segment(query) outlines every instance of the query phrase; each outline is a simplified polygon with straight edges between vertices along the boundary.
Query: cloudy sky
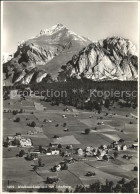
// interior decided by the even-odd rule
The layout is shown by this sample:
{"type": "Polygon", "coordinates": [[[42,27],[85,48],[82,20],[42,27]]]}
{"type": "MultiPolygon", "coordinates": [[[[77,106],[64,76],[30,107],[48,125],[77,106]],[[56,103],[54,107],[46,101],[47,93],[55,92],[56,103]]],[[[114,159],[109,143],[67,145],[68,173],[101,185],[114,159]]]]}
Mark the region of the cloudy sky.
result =
{"type": "Polygon", "coordinates": [[[137,46],[138,42],[138,4],[135,2],[127,3],[129,2],[107,2],[109,3],[101,2],[96,3],[94,2],[4,2],[3,5],[3,52],[12,53],[16,51],[17,45],[18,42],[35,36],[39,33],[41,29],[49,28],[54,25],[60,23],[62,24],[79,35],[82,35],[94,41],[105,38],[112,35],[116,35],[128,38],[137,46]]]}

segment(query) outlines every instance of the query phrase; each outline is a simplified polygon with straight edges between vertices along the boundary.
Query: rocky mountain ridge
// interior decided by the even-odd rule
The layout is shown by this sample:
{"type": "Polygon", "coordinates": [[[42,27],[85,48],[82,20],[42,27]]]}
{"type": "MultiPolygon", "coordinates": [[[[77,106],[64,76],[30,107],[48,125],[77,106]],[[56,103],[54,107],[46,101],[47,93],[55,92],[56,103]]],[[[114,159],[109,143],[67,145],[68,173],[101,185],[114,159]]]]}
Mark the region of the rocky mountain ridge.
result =
{"type": "Polygon", "coordinates": [[[22,42],[18,44],[18,47],[12,59],[6,63],[3,64],[4,78],[4,85],[25,84],[39,83],[40,82],[51,75],[53,80],[65,81],[69,78],[74,77],[78,79],[85,78],[95,80],[110,80],[114,79],[121,80],[136,80],[138,72],[138,60],[136,51],[136,47],[134,46],[130,40],[119,37],[112,37],[92,43],[89,39],[78,35],[65,27],[61,24],[57,24],[49,29],[41,30],[37,36],[22,42]]]}
{"type": "Polygon", "coordinates": [[[136,47],[134,46],[130,40],[122,38],[123,37],[111,37],[94,43],[89,44],[89,45],[80,51],[78,55],[74,55],[73,57],[66,65],[62,66],[63,72],[62,70],[59,74],[59,79],[61,80],[65,80],[70,77],[77,77],[75,78],[80,79],[83,77],[94,80],[136,80],[138,75],[138,60],[136,51],[136,47]]]}
{"type": "Polygon", "coordinates": [[[59,69],[61,69],[61,65],[66,63],[72,56],[72,55],[78,51],[79,51],[84,47],[88,45],[91,41],[78,35],[71,31],[61,24],[58,24],[49,29],[43,31],[41,29],[40,34],[35,37],[22,42],[18,44],[18,47],[12,59],[3,65],[4,69],[5,78],[4,83],[5,81],[5,85],[10,84],[28,84],[34,82],[41,82],[44,77],[49,73],[53,74],[53,77],[56,78],[58,73],[59,69]],[[56,61],[54,65],[52,60],[57,57],[57,63],[56,61]]]}

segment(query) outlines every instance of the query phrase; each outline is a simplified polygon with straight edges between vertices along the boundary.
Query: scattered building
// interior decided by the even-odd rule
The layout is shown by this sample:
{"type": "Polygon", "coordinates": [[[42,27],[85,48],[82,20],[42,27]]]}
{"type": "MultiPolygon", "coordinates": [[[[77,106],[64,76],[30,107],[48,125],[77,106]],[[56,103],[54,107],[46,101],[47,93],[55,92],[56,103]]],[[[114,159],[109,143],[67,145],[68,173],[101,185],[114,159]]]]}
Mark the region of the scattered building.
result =
{"type": "Polygon", "coordinates": [[[46,148],[45,151],[46,155],[59,155],[60,153],[60,151],[58,149],[54,148],[46,148]]]}
{"type": "Polygon", "coordinates": [[[77,149],[77,153],[80,157],[81,156],[84,154],[82,149],[80,148],[77,149]]]}
{"type": "Polygon", "coordinates": [[[29,138],[25,139],[27,138],[22,137],[20,140],[20,143],[21,147],[31,147],[32,145],[31,139],[29,138]]]}
{"type": "Polygon", "coordinates": [[[134,143],[136,144],[132,144],[132,148],[138,148],[138,143],[134,143]]]}
{"type": "Polygon", "coordinates": [[[123,151],[127,150],[127,146],[126,145],[122,145],[121,148],[123,151]]]}

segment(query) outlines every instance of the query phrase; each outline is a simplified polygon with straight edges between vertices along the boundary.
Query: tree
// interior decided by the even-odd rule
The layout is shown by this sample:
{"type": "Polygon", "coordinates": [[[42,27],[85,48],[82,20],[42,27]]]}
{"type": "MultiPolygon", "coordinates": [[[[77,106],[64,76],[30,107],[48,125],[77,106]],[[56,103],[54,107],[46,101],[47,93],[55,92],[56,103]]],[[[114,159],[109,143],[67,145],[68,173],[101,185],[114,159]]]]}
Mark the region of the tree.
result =
{"type": "Polygon", "coordinates": [[[58,144],[58,147],[59,149],[63,147],[62,146],[61,144],[58,144]]]}
{"type": "Polygon", "coordinates": [[[65,162],[61,167],[61,170],[68,170],[68,166],[65,162]]]}
{"type": "Polygon", "coordinates": [[[124,142],[124,139],[120,139],[119,141],[120,143],[124,142]]]}
{"type": "Polygon", "coordinates": [[[13,143],[15,143],[13,144],[19,146],[20,144],[20,143],[19,139],[15,138],[13,143]]]}
{"type": "Polygon", "coordinates": [[[13,121],[16,122],[20,122],[20,118],[18,117],[13,121]]]}
{"type": "Polygon", "coordinates": [[[7,141],[4,141],[3,145],[4,147],[8,147],[8,145],[9,145],[7,141]]]}
{"type": "Polygon", "coordinates": [[[31,156],[32,155],[28,154],[25,159],[29,161],[32,160],[31,156]]]}
{"type": "Polygon", "coordinates": [[[35,165],[33,168],[34,171],[37,171],[38,167],[35,165]]]}
{"type": "Polygon", "coordinates": [[[30,125],[31,127],[35,127],[36,125],[37,124],[33,121],[30,125]]]}
{"type": "Polygon", "coordinates": [[[120,184],[124,184],[126,182],[125,178],[122,178],[120,182],[122,183],[120,184]]]}
{"type": "Polygon", "coordinates": [[[66,127],[67,124],[65,123],[63,123],[63,127],[66,127]]]}
{"type": "Polygon", "coordinates": [[[17,110],[13,110],[13,115],[15,115],[19,112],[17,110]]]}
{"type": "Polygon", "coordinates": [[[39,167],[40,167],[44,164],[42,164],[42,159],[40,158],[39,157],[38,162],[39,167]]]}
{"type": "Polygon", "coordinates": [[[118,183],[114,189],[115,193],[120,193],[121,191],[121,185],[119,184],[118,183]]]}
{"type": "Polygon", "coordinates": [[[85,129],[85,134],[89,134],[90,133],[90,129],[86,128],[88,129],[85,129]]]}
{"type": "Polygon", "coordinates": [[[54,138],[59,138],[59,136],[58,135],[54,135],[53,139],[54,138]]]}
{"type": "Polygon", "coordinates": [[[109,108],[110,103],[109,99],[106,99],[105,102],[104,106],[106,107],[104,108],[109,108]]]}
{"type": "Polygon", "coordinates": [[[117,158],[118,156],[118,152],[114,152],[114,157],[117,158]]]}
{"type": "Polygon", "coordinates": [[[69,193],[70,192],[68,188],[66,188],[64,192],[67,193],[69,193]]]}
{"type": "Polygon", "coordinates": [[[23,109],[20,109],[19,113],[23,113],[23,109]]]}
{"type": "Polygon", "coordinates": [[[25,153],[24,149],[23,151],[22,149],[19,153],[19,157],[23,157],[23,156],[25,153]]]}
{"type": "Polygon", "coordinates": [[[110,190],[111,192],[114,184],[113,181],[110,181],[109,184],[110,190]]]}
{"type": "Polygon", "coordinates": [[[43,147],[42,149],[42,145],[39,145],[39,152],[42,153],[43,147]]]}
{"type": "Polygon", "coordinates": [[[138,167],[136,166],[134,166],[134,171],[138,171],[138,167]]]}
{"type": "Polygon", "coordinates": [[[108,160],[108,159],[107,155],[104,155],[103,158],[104,160],[108,160]]]}

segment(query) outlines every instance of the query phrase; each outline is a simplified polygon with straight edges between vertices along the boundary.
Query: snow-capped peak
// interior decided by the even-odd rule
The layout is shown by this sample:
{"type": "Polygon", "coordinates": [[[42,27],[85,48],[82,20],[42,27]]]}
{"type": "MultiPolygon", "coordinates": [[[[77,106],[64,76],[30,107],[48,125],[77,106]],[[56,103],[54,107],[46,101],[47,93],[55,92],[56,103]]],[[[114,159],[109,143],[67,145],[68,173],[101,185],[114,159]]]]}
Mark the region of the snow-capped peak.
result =
{"type": "Polygon", "coordinates": [[[72,35],[74,35],[75,40],[87,41],[88,40],[83,37],[78,35],[72,31],[70,30],[68,30],[68,33],[72,35]]]}
{"type": "Polygon", "coordinates": [[[55,25],[48,29],[42,30],[40,31],[40,35],[45,35],[43,34],[47,35],[51,35],[55,33],[64,29],[66,29],[66,27],[65,26],[61,24],[56,24],[58,25],[55,25]]]}

